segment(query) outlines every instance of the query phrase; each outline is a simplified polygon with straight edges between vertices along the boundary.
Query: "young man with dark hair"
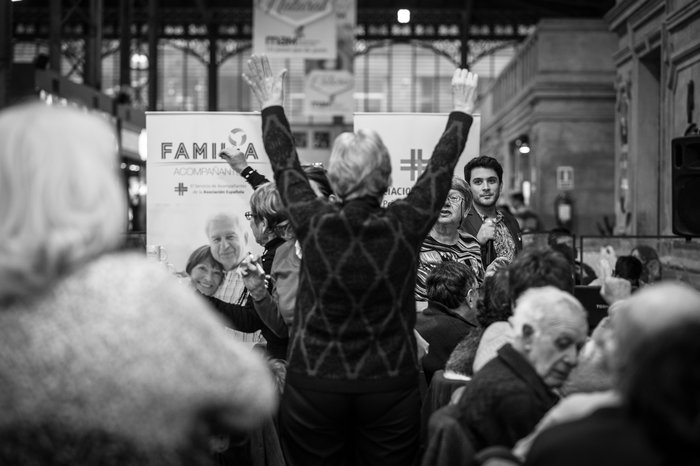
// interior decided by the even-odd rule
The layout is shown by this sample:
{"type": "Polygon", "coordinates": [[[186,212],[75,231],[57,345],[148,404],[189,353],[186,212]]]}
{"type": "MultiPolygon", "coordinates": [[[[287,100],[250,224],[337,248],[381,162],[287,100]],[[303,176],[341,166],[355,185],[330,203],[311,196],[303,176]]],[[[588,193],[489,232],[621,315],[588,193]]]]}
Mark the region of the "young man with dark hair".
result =
{"type": "Polygon", "coordinates": [[[479,156],[469,161],[464,169],[465,178],[470,188],[473,198],[472,203],[473,207],[463,221],[460,227],[466,232],[476,237],[481,246],[482,263],[485,269],[497,258],[509,263],[522,248],[522,241],[518,222],[508,211],[497,207],[497,203],[501,193],[503,170],[501,165],[495,158],[487,156],[479,156]]]}

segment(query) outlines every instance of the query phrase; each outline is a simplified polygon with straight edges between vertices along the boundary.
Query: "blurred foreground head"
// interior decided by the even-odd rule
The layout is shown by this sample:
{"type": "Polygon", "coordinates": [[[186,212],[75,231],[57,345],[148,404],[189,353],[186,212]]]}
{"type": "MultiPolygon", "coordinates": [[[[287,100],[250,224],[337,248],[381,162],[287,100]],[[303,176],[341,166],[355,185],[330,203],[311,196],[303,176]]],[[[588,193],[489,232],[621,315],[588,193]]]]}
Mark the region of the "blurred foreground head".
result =
{"type": "Polygon", "coordinates": [[[63,274],[118,245],[125,231],[126,219],[126,194],[119,184],[116,152],[117,142],[113,131],[104,120],[72,108],[46,106],[39,102],[8,108],[0,113],[0,234],[0,298],[4,301],[43,290],[63,274]]]}
{"type": "Polygon", "coordinates": [[[632,361],[633,355],[638,348],[646,344],[653,344],[659,333],[669,327],[681,322],[692,321],[700,322],[700,292],[689,286],[678,282],[666,281],[644,287],[610,310],[611,318],[611,336],[610,347],[608,356],[613,370],[624,385],[626,368],[632,361]]]}
{"type": "Polygon", "coordinates": [[[102,120],[79,110],[31,104],[0,111],[0,326],[0,464],[200,465],[209,462],[208,439],[211,434],[241,432],[257,425],[276,408],[276,392],[271,376],[262,358],[231,339],[220,322],[201,299],[174,279],[163,267],[137,255],[111,254],[123,235],[126,194],[122,191],[117,175],[116,142],[111,128],[102,120]]]}

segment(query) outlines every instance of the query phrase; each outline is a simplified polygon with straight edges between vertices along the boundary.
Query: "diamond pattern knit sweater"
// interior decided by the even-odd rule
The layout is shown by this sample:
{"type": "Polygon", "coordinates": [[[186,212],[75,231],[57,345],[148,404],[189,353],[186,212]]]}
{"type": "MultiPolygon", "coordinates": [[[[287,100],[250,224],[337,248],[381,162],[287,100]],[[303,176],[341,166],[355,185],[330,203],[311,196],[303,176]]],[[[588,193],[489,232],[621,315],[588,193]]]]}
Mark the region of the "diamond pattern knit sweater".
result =
{"type": "Polygon", "coordinates": [[[289,125],[281,106],[272,106],[262,111],[264,145],[271,162],[277,186],[302,250],[302,263],[289,354],[288,381],[298,386],[317,390],[347,392],[370,392],[407,388],[417,383],[418,364],[413,330],[416,318],[414,295],[419,247],[436,219],[448,193],[454,168],[466,142],[473,117],[460,112],[451,112],[446,128],[426,168],[407,197],[382,208],[376,198],[364,197],[350,200],[340,205],[315,196],[300,165],[289,125]]]}

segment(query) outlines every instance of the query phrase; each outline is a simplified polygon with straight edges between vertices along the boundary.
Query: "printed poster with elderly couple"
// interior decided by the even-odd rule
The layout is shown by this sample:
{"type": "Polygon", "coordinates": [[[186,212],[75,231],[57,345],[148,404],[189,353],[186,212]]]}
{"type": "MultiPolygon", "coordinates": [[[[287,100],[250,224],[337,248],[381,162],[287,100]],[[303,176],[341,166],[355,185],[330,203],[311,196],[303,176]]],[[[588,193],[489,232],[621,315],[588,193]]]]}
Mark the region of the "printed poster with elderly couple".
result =
{"type": "MultiPolygon", "coordinates": [[[[193,284],[185,271],[188,259],[195,249],[208,245],[220,250],[213,254],[227,267],[235,266],[248,252],[259,254],[263,249],[255,241],[245,213],[250,210],[249,201],[253,188],[217,154],[225,147],[234,144],[246,154],[248,164],[271,180],[271,167],[262,142],[261,118],[259,113],[208,112],[148,112],[147,117],[148,151],[147,168],[148,201],[147,206],[147,252],[150,258],[159,261],[187,285],[193,284]],[[223,238],[208,238],[207,225],[215,216],[227,218],[230,234],[223,238]]],[[[371,128],[380,134],[392,157],[392,183],[385,196],[384,203],[405,197],[426,165],[447,121],[447,114],[366,113],[355,115],[354,128],[371,128]]],[[[463,166],[479,152],[479,116],[475,115],[466,147],[455,170],[455,176],[463,177],[463,166]]],[[[241,340],[251,342],[258,337],[236,333],[241,340]]]]}

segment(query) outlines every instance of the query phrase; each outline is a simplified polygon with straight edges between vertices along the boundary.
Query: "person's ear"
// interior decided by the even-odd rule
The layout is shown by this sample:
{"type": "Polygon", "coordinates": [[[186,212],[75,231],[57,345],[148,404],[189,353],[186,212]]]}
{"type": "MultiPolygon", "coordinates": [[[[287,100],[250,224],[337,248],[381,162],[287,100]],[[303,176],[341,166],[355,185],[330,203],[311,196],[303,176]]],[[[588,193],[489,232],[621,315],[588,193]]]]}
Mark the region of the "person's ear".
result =
{"type": "Polygon", "coordinates": [[[535,332],[533,327],[529,324],[523,324],[522,329],[523,346],[526,351],[529,351],[532,345],[534,338],[534,334],[535,332]]]}
{"type": "Polygon", "coordinates": [[[475,288],[470,288],[467,293],[467,303],[471,309],[475,309],[477,304],[478,298],[478,290],[475,288]]]}

